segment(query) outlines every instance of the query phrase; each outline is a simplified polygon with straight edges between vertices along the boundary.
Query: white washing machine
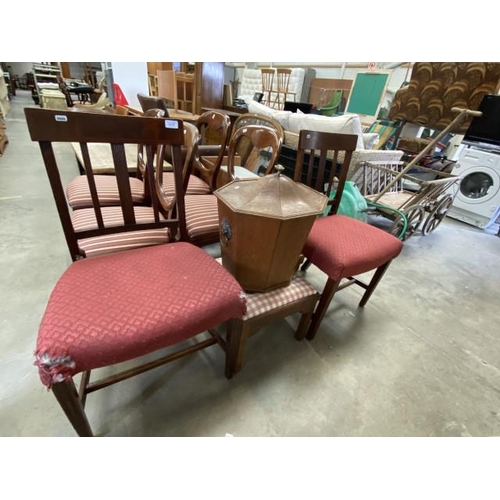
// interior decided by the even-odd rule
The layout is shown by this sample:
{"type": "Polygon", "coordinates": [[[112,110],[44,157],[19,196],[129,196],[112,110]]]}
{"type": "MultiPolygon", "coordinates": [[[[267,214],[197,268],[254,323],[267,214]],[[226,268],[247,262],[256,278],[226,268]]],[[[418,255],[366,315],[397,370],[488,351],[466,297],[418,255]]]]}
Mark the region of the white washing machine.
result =
{"type": "Polygon", "coordinates": [[[460,177],[458,184],[458,189],[452,205],[446,214],[450,217],[481,228],[485,228],[495,222],[500,213],[500,153],[492,152],[468,147],[462,150],[452,173],[460,177]]]}

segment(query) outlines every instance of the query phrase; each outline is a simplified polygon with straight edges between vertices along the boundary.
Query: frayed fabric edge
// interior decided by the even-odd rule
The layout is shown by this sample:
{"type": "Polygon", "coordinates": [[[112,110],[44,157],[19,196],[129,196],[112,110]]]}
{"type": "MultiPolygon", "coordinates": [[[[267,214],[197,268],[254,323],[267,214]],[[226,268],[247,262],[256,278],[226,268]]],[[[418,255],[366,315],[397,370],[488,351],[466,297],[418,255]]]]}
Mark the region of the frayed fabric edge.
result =
{"type": "Polygon", "coordinates": [[[51,356],[47,353],[39,354],[35,353],[36,360],[35,360],[34,365],[38,367],[41,381],[49,390],[53,384],[62,382],[72,377],[73,376],[76,365],[70,356],[51,356]]]}

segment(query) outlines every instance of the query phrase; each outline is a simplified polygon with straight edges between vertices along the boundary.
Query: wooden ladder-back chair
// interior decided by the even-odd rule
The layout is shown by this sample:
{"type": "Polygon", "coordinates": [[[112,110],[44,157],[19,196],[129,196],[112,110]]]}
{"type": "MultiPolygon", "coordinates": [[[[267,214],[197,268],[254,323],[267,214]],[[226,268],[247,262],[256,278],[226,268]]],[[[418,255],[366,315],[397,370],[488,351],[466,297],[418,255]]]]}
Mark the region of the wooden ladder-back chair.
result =
{"type": "Polygon", "coordinates": [[[285,101],[288,100],[288,96],[292,96],[295,103],[296,99],[296,92],[289,90],[290,78],[293,71],[289,68],[278,68],[276,71],[276,94],[273,103],[273,108],[283,109],[285,101]]]}
{"type": "Polygon", "coordinates": [[[244,315],[246,310],[245,295],[236,280],[205,251],[186,242],[175,239],[183,225],[184,208],[182,194],[181,147],[184,142],[182,122],[153,118],[108,116],[43,109],[27,108],[25,112],[31,140],[38,141],[66,239],[74,260],[60,278],[53,289],[41,321],[36,344],[35,361],[42,383],[52,391],[79,436],[92,436],[93,432],[84,409],[88,394],[149,370],[217,343],[225,349],[227,341],[216,335],[194,343],[197,335],[244,315]],[[81,256],[78,242],[79,236],[72,225],[53,145],[59,142],[79,142],[82,148],[94,202],[95,227],[84,232],[85,237],[114,234],[119,231],[127,231],[131,235],[158,228],[170,231],[173,242],[88,258],[81,256]],[[105,208],[99,204],[86,145],[87,141],[109,144],[113,154],[121,201],[121,223],[105,224],[105,208]],[[135,211],[129,187],[124,143],[142,144],[146,154],[143,158],[151,185],[152,200],[151,217],[146,220],[135,211]],[[162,171],[163,150],[168,146],[173,148],[173,165],[176,181],[176,217],[162,219],[154,187],[154,160],[158,171],[162,171]],[[191,338],[189,347],[162,355],[132,369],[115,366],[176,345],[191,338]],[[115,373],[100,380],[91,381],[91,371],[103,367],[113,367],[115,373]],[[80,388],[76,389],[74,377],[81,373],[80,388]]]}
{"type": "Polygon", "coordinates": [[[403,245],[401,241],[383,230],[348,216],[337,214],[348,171],[352,153],[356,149],[357,135],[318,132],[303,130],[300,132],[294,180],[303,182],[313,188],[329,196],[330,211],[328,216],[316,219],[310,232],[303,251],[306,260],[302,267],[305,271],[312,263],[326,274],[328,278],[313,316],[307,334],[309,340],[313,339],[335,293],[339,290],[354,284],[361,286],[365,291],[359,304],[362,308],[366,304],[393,259],[399,255],[403,245]],[[376,270],[368,284],[355,277],[361,274],[376,270]],[[327,165],[327,158],[331,158],[331,169],[327,165]],[[341,160],[340,172],[336,171],[341,160]],[[333,182],[336,175],[339,182],[333,182]],[[309,158],[305,162],[306,152],[309,158]],[[330,197],[334,189],[336,194],[330,197]]]}
{"type": "Polygon", "coordinates": [[[262,88],[262,92],[264,95],[263,99],[263,103],[270,107],[271,104],[271,95],[274,91],[273,87],[275,74],[276,72],[274,68],[261,68],[262,88]]]}

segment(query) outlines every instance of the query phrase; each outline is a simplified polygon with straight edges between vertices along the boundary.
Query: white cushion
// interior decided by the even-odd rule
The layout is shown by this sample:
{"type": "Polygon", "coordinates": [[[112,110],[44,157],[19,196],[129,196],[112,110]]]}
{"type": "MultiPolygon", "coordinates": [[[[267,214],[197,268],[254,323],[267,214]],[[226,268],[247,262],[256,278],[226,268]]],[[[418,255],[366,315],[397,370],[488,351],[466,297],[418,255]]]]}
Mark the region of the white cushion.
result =
{"type": "Polygon", "coordinates": [[[260,103],[253,101],[249,103],[248,108],[249,113],[256,114],[268,117],[273,119],[280,123],[285,130],[289,128],[289,118],[293,113],[290,111],[284,111],[276,110],[260,103]]]}
{"type": "Polygon", "coordinates": [[[273,116],[276,112],[274,109],[252,100],[248,105],[248,109],[249,113],[262,115],[268,117],[272,118],[273,116]]]}
{"type": "Polygon", "coordinates": [[[293,113],[290,111],[277,111],[273,114],[272,118],[282,125],[283,129],[288,129],[289,125],[289,119],[290,117],[293,113]]]}
{"type": "Polygon", "coordinates": [[[289,118],[289,130],[298,134],[303,129],[315,131],[336,133],[353,134],[357,135],[358,139],[356,149],[364,149],[364,144],[362,134],[362,128],[359,116],[354,114],[349,114],[333,117],[314,114],[292,114],[289,118]]]}

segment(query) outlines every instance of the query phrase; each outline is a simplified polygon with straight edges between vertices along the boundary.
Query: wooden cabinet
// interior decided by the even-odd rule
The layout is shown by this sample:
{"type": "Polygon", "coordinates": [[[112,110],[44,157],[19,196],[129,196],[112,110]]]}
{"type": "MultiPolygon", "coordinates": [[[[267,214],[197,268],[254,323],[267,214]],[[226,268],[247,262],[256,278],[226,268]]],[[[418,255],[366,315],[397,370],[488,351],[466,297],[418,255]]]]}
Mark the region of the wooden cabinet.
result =
{"type": "MultiPolygon", "coordinates": [[[[158,96],[172,100],[176,110],[181,110],[190,112],[196,114],[200,114],[203,108],[215,108],[222,109],[223,105],[224,73],[224,62],[195,62],[193,72],[177,72],[173,70],[157,70],[158,84],[158,96]]],[[[192,71],[192,66],[185,66],[192,71]]]]}
{"type": "Polygon", "coordinates": [[[195,65],[195,87],[196,91],[195,110],[195,114],[200,114],[203,108],[223,109],[224,77],[224,62],[197,62],[195,65]]]}

